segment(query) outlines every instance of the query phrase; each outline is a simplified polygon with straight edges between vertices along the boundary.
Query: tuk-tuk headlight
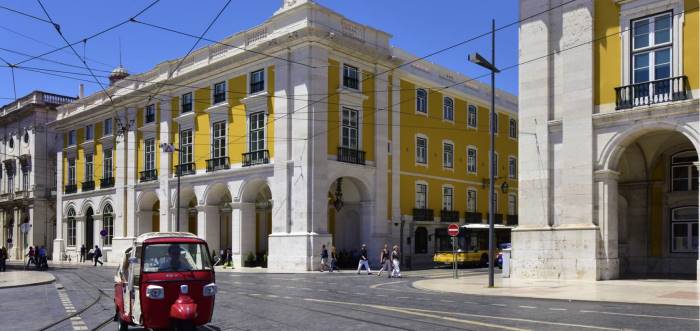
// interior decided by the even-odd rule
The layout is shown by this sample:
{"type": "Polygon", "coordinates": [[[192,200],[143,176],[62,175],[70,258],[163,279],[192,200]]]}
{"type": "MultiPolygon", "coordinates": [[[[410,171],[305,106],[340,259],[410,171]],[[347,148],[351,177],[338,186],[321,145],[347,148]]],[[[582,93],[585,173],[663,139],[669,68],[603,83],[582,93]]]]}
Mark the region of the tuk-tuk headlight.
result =
{"type": "Polygon", "coordinates": [[[215,283],[211,283],[209,284],[204,286],[203,289],[203,296],[207,297],[208,296],[213,296],[217,293],[218,289],[217,285],[215,283]]]}
{"type": "Polygon", "coordinates": [[[163,287],[156,285],[148,285],[146,289],[146,296],[151,299],[164,299],[164,291],[163,287]]]}

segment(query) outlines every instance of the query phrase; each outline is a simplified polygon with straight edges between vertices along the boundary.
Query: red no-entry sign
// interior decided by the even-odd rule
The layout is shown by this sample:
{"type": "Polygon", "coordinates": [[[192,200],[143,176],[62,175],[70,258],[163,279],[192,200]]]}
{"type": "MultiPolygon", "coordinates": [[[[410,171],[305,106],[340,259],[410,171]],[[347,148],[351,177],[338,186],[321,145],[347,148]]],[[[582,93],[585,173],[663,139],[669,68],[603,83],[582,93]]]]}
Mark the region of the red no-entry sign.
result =
{"type": "Polygon", "coordinates": [[[453,237],[454,237],[458,236],[459,232],[459,225],[457,224],[450,224],[448,227],[448,234],[453,237]]]}

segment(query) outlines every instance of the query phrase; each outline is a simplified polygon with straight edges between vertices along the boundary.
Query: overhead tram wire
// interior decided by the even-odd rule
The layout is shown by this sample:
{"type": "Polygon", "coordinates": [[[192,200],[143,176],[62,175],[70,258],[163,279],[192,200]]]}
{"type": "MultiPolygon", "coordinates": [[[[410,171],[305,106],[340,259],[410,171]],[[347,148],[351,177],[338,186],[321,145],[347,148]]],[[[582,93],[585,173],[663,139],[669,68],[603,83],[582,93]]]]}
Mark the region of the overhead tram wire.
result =
{"type": "Polygon", "coordinates": [[[5,6],[0,5],[0,9],[2,9],[13,12],[20,15],[27,17],[44,22],[53,25],[54,23],[50,21],[21,11],[12,9],[5,6]]]}
{"type": "Polygon", "coordinates": [[[15,66],[11,64],[7,61],[4,58],[0,57],[0,60],[5,63],[9,68],[11,71],[12,84],[13,88],[14,100],[17,100],[16,81],[14,72],[15,66]]]}

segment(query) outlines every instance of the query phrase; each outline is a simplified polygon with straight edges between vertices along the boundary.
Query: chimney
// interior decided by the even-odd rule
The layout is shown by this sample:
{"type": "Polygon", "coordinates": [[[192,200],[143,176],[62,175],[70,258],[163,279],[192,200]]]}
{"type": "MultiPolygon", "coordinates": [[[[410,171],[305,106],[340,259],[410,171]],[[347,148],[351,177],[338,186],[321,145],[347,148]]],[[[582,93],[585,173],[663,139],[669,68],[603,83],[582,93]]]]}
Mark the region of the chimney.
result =
{"type": "Polygon", "coordinates": [[[84,84],[82,83],[80,84],[79,85],[79,99],[85,98],[84,97],[84,84]]]}

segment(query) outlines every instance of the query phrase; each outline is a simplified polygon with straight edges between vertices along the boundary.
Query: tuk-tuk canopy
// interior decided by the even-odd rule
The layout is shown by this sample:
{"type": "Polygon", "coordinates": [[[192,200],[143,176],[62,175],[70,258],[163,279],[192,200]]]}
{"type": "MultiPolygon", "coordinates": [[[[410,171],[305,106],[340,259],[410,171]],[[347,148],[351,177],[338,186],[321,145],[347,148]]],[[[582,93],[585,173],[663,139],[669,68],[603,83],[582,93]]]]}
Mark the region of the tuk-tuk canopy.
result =
{"type": "Polygon", "coordinates": [[[144,242],[151,239],[174,239],[178,238],[189,239],[200,239],[195,235],[188,232],[148,232],[150,233],[145,233],[138,236],[135,241],[137,245],[141,245],[144,242]]]}

